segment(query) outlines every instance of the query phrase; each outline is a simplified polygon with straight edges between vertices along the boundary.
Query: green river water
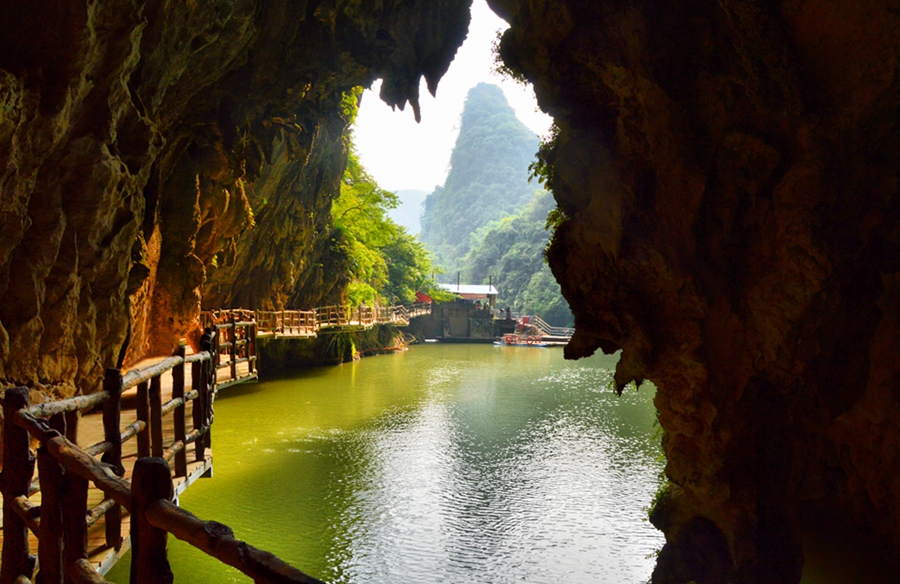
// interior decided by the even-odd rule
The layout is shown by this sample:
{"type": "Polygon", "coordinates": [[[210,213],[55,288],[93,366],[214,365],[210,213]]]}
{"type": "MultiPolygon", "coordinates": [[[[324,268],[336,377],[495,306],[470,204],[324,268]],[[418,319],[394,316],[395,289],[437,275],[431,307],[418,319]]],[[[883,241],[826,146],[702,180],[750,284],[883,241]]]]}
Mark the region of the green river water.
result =
{"type": "MultiPolygon", "coordinates": [[[[616,357],[598,356],[575,362],[564,361],[560,349],[425,344],[402,353],[301,372],[289,378],[223,390],[216,402],[213,441],[215,478],[196,481],[179,503],[203,519],[214,519],[232,527],[237,536],[328,582],[361,584],[502,583],[586,583],[631,584],[647,582],[664,538],[646,520],[646,509],[657,487],[662,464],[654,427],[653,386],[615,396],[609,388],[616,357]]],[[[803,584],[879,584],[899,581],[846,539],[812,537],[806,543],[803,584]]],[[[251,582],[248,578],[170,536],[170,558],[176,582],[204,584],[251,582]]],[[[129,556],[106,577],[119,584],[128,582],[129,556]]]]}
{"type": "MultiPolygon", "coordinates": [[[[597,356],[577,362],[564,361],[561,349],[425,344],[402,353],[306,371],[289,378],[223,390],[216,402],[213,431],[214,479],[197,481],[181,498],[180,504],[203,519],[215,519],[232,527],[238,537],[271,552],[316,577],[334,583],[526,582],[531,583],[582,582],[636,583],[648,580],[663,537],[645,519],[662,464],[654,434],[653,387],[616,396],[608,388],[616,357],[597,356]]],[[[170,537],[170,559],[177,582],[211,583],[250,582],[246,577],[170,537]]],[[[107,576],[114,582],[128,582],[128,557],[107,576]]]]}

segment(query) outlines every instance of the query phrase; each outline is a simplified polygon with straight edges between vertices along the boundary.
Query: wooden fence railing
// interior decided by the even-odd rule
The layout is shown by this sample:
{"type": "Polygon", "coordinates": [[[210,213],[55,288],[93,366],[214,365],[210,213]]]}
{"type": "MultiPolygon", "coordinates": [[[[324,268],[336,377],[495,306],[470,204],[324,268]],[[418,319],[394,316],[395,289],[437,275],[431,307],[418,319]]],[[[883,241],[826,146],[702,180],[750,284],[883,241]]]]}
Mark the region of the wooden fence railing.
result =
{"type": "Polygon", "coordinates": [[[254,311],[259,332],[269,332],[283,335],[304,336],[314,336],[317,330],[316,311],[282,310],[280,311],[254,311]]]}
{"type": "Polygon", "coordinates": [[[258,377],[256,366],[257,356],[257,335],[258,325],[251,310],[250,311],[230,312],[221,315],[210,325],[219,333],[214,336],[214,350],[216,371],[228,369],[229,378],[216,383],[218,389],[247,381],[258,377]],[[242,363],[248,363],[247,373],[242,375],[239,370],[242,363]],[[247,320],[238,320],[239,317],[247,320]]]}
{"type": "Polygon", "coordinates": [[[351,308],[348,306],[328,306],[315,309],[316,320],[317,326],[317,330],[324,328],[336,326],[345,326],[349,324],[351,320],[351,308]]]}
{"type": "Polygon", "coordinates": [[[170,584],[173,579],[165,552],[168,532],[251,577],[256,583],[319,583],[274,556],[235,539],[231,530],[222,524],[203,521],[173,504],[172,460],[176,477],[187,476],[188,445],[195,444],[195,458],[202,461],[208,446],[219,359],[215,347],[230,350],[229,368],[236,359],[251,359],[237,356],[237,348],[252,346],[253,332],[241,336],[248,323],[234,322],[217,326],[231,335],[223,342],[212,328],[201,338],[202,352],[185,357],[184,347],[157,365],[123,374],[117,369],[107,370],[102,390],[94,394],[30,406],[28,387],[8,388],[3,401],[3,471],[0,486],[3,496],[3,544],[0,559],[0,584],[28,584],[33,577],[36,557],[30,555],[28,530],[38,539],[37,559],[40,566],[36,584],[77,584],[106,582],[88,561],[87,529],[103,517],[107,544],[111,547],[121,546],[122,508],[131,513],[132,584],[170,584]],[[104,440],[83,449],[75,444],[74,430],[65,423],[75,412],[99,406],[103,408],[104,440]],[[121,429],[121,399],[123,391],[137,387],[137,420],[121,429]],[[136,438],[138,454],[131,481],[125,480],[121,444],[136,438]],[[166,449],[163,441],[162,417],[173,414],[174,438],[166,449]],[[161,376],[169,371],[172,377],[172,400],[161,403],[161,376]],[[88,510],[89,481],[104,493],[104,501],[88,510]],[[35,462],[29,439],[36,440],[38,481],[33,481],[35,462]],[[192,428],[188,433],[185,412],[187,403],[192,403],[192,428]],[[190,392],[185,388],[185,367],[192,367],[190,392]],[[39,490],[42,498],[38,506],[28,499],[39,490]]]}
{"type": "Polygon", "coordinates": [[[372,307],[366,306],[355,307],[335,305],[317,308],[309,311],[291,310],[270,311],[239,309],[229,309],[202,312],[201,321],[205,326],[230,322],[234,320],[247,322],[252,321],[257,324],[256,334],[309,337],[314,337],[321,329],[361,327],[367,328],[375,324],[383,324],[392,323],[404,326],[408,325],[411,318],[430,313],[431,304],[417,303],[409,306],[372,307]]]}

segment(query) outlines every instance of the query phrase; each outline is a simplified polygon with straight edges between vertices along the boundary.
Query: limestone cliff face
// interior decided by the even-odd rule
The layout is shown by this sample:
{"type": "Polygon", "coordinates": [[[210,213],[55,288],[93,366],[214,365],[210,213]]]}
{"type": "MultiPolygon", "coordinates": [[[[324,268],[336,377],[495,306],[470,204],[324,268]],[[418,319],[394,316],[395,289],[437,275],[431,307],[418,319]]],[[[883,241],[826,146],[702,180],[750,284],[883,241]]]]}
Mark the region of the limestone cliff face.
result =
{"type": "Polygon", "coordinates": [[[739,0],[654,1],[490,0],[492,7],[513,25],[500,43],[504,62],[534,83],[540,105],[557,119],[558,137],[545,154],[558,207],[567,215],[550,250],[550,263],[576,316],[576,335],[566,352],[569,358],[622,349],[616,382],[654,380],[669,476],[676,486],[653,516],[668,538],[653,582],[797,582],[801,557],[796,529],[806,510],[818,508],[856,516],[900,545],[900,303],[900,124],[900,15],[896,2],[881,0],[859,4],[826,0],[770,2],[739,0]]]}
{"type": "Polygon", "coordinates": [[[331,200],[339,191],[346,158],[344,134],[348,121],[335,106],[314,125],[317,131],[303,147],[299,157],[291,151],[299,147],[289,139],[278,141],[272,151],[271,161],[246,191],[254,210],[258,228],[245,230],[232,247],[214,256],[215,265],[207,265],[207,280],[203,289],[203,308],[304,309],[337,303],[347,283],[346,276],[333,267],[340,264],[333,256],[336,252],[331,231],[331,200]]]}
{"type": "MultiPolygon", "coordinates": [[[[247,287],[208,284],[222,302],[264,298],[271,292],[288,295],[290,279],[303,281],[303,265],[276,240],[262,248],[240,243],[254,221],[249,190],[270,163],[298,162],[301,187],[276,189],[266,201],[272,211],[290,209],[291,215],[258,209],[255,231],[288,238],[307,227],[283,227],[297,214],[320,223],[343,166],[341,96],[350,89],[383,77],[382,98],[391,105],[417,107],[419,79],[424,76],[433,91],[465,34],[469,17],[468,0],[413,0],[404,2],[219,0],[208,2],[160,2],[153,0],[101,0],[87,4],[40,1],[7,3],[0,25],[0,372],[3,383],[25,383],[61,395],[93,390],[105,367],[113,366],[131,327],[130,358],[170,351],[176,338],[194,328],[209,268],[229,265],[247,287]],[[264,255],[256,260],[239,257],[243,249],[264,255]],[[254,266],[266,265],[266,278],[255,278],[254,266]]],[[[309,229],[293,246],[316,248],[315,230],[309,229]]]]}

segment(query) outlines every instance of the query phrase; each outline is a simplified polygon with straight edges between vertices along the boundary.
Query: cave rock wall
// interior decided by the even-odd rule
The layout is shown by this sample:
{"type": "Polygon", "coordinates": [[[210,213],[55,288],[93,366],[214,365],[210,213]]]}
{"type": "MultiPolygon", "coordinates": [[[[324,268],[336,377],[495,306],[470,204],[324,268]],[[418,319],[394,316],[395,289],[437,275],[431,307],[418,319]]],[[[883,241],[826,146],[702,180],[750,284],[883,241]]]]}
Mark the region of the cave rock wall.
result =
{"type": "Polygon", "coordinates": [[[896,2],[697,0],[687,2],[546,0],[490,0],[491,7],[512,24],[500,43],[505,64],[534,84],[539,103],[558,123],[557,137],[544,152],[549,184],[565,217],[549,250],[550,264],[575,315],[577,332],[565,353],[571,358],[622,349],[616,382],[654,380],[671,489],[652,518],[668,536],[653,582],[797,582],[802,558],[798,533],[807,509],[854,516],[897,549],[900,520],[900,343],[898,313],[900,270],[900,124],[900,17],[896,2]]]}

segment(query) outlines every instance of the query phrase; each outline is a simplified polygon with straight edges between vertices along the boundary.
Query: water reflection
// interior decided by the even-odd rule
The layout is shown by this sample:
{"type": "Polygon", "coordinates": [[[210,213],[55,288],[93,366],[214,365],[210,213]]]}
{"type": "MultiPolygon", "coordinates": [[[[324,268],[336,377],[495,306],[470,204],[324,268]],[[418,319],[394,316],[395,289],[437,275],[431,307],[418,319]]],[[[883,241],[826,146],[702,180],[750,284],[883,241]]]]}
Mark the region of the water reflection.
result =
{"type": "MultiPolygon", "coordinates": [[[[652,387],[617,398],[607,388],[615,359],[600,356],[579,362],[564,362],[561,351],[469,345],[425,345],[399,355],[383,356],[258,385],[263,391],[246,392],[217,400],[214,433],[215,479],[194,485],[181,500],[184,506],[200,516],[229,523],[242,538],[327,581],[360,583],[405,582],[643,582],[653,567],[652,552],[662,546],[662,537],[643,519],[661,467],[652,438],[652,387]]],[[[171,543],[175,578],[195,582],[247,582],[243,577],[179,543],[171,543]]]]}

